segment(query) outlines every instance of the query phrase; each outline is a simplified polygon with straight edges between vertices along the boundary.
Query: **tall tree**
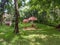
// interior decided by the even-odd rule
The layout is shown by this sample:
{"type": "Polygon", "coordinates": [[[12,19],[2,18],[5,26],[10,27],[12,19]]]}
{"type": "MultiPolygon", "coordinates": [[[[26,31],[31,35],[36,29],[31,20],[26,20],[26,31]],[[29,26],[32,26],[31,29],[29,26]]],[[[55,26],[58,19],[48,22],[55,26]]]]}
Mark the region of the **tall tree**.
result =
{"type": "Polygon", "coordinates": [[[18,6],[17,0],[14,0],[15,8],[15,27],[14,31],[15,33],[19,33],[19,29],[18,24],[19,20],[18,22],[19,15],[18,6]]]}

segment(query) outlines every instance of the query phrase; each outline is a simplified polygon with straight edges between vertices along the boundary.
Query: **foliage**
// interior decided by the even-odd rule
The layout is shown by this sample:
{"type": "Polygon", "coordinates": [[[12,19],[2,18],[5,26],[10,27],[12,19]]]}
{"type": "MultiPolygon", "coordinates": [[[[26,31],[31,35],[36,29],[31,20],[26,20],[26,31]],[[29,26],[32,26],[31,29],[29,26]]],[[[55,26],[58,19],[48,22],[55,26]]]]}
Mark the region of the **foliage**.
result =
{"type": "Polygon", "coordinates": [[[60,7],[59,3],[60,4],[59,0],[31,0],[27,3],[28,5],[26,6],[29,6],[29,9],[25,9],[28,10],[24,12],[26,18],[27,18],[33,15],[34,17],[35,15],[38,19],[37,23],[38,22],[41,23],[39,22],[44,23],[50,25],[50,24],[53,25],[53,23],[55,27],[55,24],[59,24],[60,23],[59,19],[60,21],[60,14],[59,16],[60,12],[59,14],[60,10],[59,12],[60,8],[60,7]]]}

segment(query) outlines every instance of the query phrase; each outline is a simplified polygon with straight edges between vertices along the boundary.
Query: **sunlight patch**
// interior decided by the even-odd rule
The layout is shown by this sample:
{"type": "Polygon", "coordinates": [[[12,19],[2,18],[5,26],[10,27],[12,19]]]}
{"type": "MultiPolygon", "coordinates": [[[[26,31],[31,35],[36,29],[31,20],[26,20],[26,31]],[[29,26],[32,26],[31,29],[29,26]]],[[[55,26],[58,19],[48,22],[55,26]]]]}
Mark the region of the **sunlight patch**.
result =
{"type": "Polygon", "coordinates": [[[43,35],[43,34],[39,36],[43,39],[47,37],[47,35],[43,35]]]}
{"type": "Polygon", "coordinates": [[[40,34],[42,35],[36,34],[32,34],[34,35],[24,36],[22,37],[31,39],[36,37],[41,38],[43,39],[47,37],[47,35],[40,34]]]}
{"type": "Polygon", "coordinates": [[[18,40],[19,37],[17,36],[15,36],[11,42],[12,43],[13,43],[17,40],[18,40]]]}
{"type": "Polygon", "coordinates": [[[6,45],[8,43],[5,41],[1,44],[6,45]]]}
{"type": "Polygon", "coordinates": [[[4,39],[0,39],[0,43],[2,41],[4,41],[4,39]]]}
{"type": "Polygon", "coordinates": [[[2,32],[1,32],[0,34],[6,34],[2,32]]]}
{"type": "Polygon", "coordinates": [[[41,43],[37,42],[30,42],[30,45],[43,45],[41,43]]]}
{"type": "Polygon", "coordinates": [[[60,35],[54,34],[53,35],[53,36],[60,37],[60,35]]]}

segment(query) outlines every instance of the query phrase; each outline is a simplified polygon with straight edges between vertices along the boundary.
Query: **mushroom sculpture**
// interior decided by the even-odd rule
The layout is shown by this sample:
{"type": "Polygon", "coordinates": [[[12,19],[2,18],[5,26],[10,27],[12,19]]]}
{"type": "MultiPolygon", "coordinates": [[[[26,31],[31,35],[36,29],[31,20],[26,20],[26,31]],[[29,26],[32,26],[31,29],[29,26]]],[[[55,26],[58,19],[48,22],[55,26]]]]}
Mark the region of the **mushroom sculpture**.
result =
{"type": "Polygon", "coordinates": [[[5,24],[9,26],[13,25],[12,24],[12,22],[10,21],[6,21],[5,24]]]}
{"type": "Polygon", "coordinates": [[[24,23],[28,23],[30,21],[28,19],[24,19],[23,22],[24,23]]]}
{"type": "MultiPolygon", "coordinates": [[[[25,24],[29,22],[29,20],[28,19],[24,19],[23,22],[24,24],[25,22],[25,24]]],[[[25,26],[24,28],[26,29],[28,27],[25,26]]]]}
{"type": "Polygon", "coordinates": [[[30,26],[35,27],[34,23],[32,22],[38,19],[37,18],[33,16],[31,17],[27,20],[31,21],[32,25],[30,26]]]}

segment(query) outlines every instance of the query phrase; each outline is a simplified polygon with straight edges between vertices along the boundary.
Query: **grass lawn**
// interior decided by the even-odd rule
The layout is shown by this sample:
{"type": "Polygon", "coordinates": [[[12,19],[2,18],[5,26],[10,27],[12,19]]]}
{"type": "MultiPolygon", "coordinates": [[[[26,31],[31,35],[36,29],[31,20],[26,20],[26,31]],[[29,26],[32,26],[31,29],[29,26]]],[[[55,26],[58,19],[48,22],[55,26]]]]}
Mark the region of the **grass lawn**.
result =
{"type": "Polygon", "coordinates": [[[21,29],[25,26],[29,26],[31,24],[19,24],[19,27],[20,31],[19,29],[20,33],[16,35],[16,34],[13,33],[14,28],[12,27],[4,26],[0,26],[0,45],[60,45],[60,32],[53,27],[52,27],[45,25],[41,24],[37,24],[36,27],[40,28],[37,30],[38,29],[34,30],[23,30],[21,29]]]}

